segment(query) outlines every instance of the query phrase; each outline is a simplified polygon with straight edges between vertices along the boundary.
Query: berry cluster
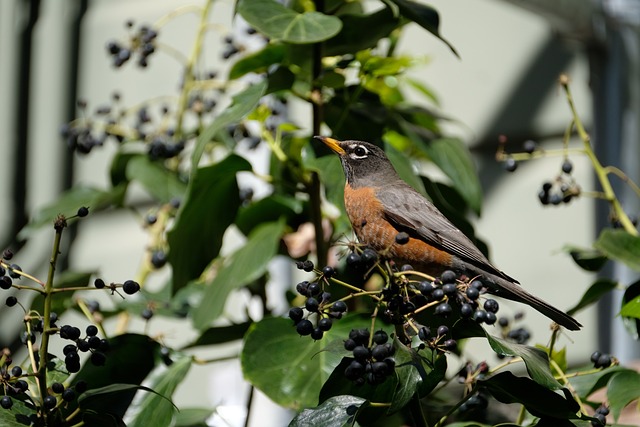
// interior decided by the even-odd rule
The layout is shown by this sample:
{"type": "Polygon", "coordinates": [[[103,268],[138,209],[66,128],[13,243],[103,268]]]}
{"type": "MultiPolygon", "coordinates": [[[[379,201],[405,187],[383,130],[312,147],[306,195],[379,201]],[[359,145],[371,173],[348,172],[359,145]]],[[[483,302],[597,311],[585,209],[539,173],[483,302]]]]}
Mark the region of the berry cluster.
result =
{"type": "Polygon", "coordinates": [[[12,396],[19,396],[27,392],[29,388],[28,382],[22,378],[26,378],[26,374],[24,373],[22,368],[18,364],[11,367],[12,361],[11,356],[5,351],[1,359],[4,363],[0,368],[0,386],[4,391],[5,395],[0,398],[0,406],[4,409],[10,409],[13,405],[12,396]]]}
{"type": "Polygon", "coordinates": [[[359,385],[366,383],[373,385],[377,385],[385,381],[387,377],[393,374],[396,360],[392,357],[396,351],[392,343],[388,342],[388,334],[383,330],[377,330],[371,338],[369,329],[353,329],[350,333],[348,338],[344,343],[344,348],[353,353],[353,359],[344,372],[345,377],[350,380],[359,385]]]}
{"type": "Polygon", "coordinates": [[[156,50],[155,42],[158,35],[158,31],[147,25],[140,25],[136,30],[132,30],[134,26],[134,22],[131,19],[124,24],[130,33],[129,39],[126,43],[122,44],[116,41],[110,41],[106,47],[108,52],[111,56],[113,65],[118,68],[127,63],[136,52],[138,55],[138,65],[143,68],[146,68],[148,64],[148,59],[156,50]]]}
{"type": "Polygon", "coordinates": [[[580,195],[581,190],[575,180],[570,174],[573,168],[570,160],[566,159],[565,160],[562,165],[562,173],[556,177],[554,181],[548,181],[544,182],[541,189],[538,194],[538,198],[543,205],[558,205],[562,203],[568,203],[575,197],[580,195]]]}
{"type": "Polygon", "coordinates": [[[613,364],[617,362],[615,358],[609,354],[603,353],[596,351],[592,353],[590,359],[593,364],[595,368],[607,368],[613,364]]]}
{"type": "MultiPolygon", "coordinates": [[[[326,331],[330,330],[334,319],[340,319],[346,311],[347,307],[345,302],[340,300],[330,302],[331,294],[322,289],[327,280],[333,276],[335,272],[331,266],[325,266],[317,280],[313,282],[303,281],[296,285],[296,289],[299,294],[306,297],[304,308],[298,307],[291,308],[289,312],[289,316],[294,322],[297,332],[302,336],[310,335],[315,340],[320,340],[326,331]],[[315,314],[316,322],[315,326],[309,318],[311,314],[315,314]],[[305,316],[305,309],[308,314],[305,316]]],[[[314,271],[314,264],[309,260],[298,263],[298,268],[308,272],[314,271]]]]}
{"type": "Polygon", "coordinates": [[[81,366],[79,352],[91,352],[90,359],[95,366],[103,366],[106,362],[106,357],[105,352],[109,351],[109,344],[106,339],[102,339],[97,336],[98,332],[98,328],[93,325],[86,326],[85,337],[81,338],[81,332],[79,328],[69,325],[63,325],[59,331],[60,337],[74,342],[74,344],[68,344],[63,349],[63,353],[65,357],[65,366],[68,372],[73,373],[78,372],[81,366]]]}
{"type": "Polygon", "coordinates": [[[440,325],[436,330],[436,334],[433,334],[431,329],[426,326],[420,326],[417,335],[422,342],[419,348],[420,350],[426,346],[432,349],[443,352],[456,350],[457,346],[457,341],[451,338],[449,327],[445,325],[440,325]]]}
{"type": "Polygon", "coordinates": [[[133,280],[126,280],[123,284],[111,283],[107,285],[102,278],[96,278],[94,282],[94,286],[98,289],[102,289],[106,288],[111,290],[112,294],[116,292],[118,288],[121,288],[123,292],[129,295],[132,295],[136,293],[141,289],[139,283],[133,280]]]}
{"type": "Polygon", "coordinates": [[[610,412],[609,408],[604,405],[600,405],[596,410],[593,416],[593,417],[597,419],[599,421],[591,421],[591,425],[594,427],[598,427],[606,425],[606,417],[610,412]]]}

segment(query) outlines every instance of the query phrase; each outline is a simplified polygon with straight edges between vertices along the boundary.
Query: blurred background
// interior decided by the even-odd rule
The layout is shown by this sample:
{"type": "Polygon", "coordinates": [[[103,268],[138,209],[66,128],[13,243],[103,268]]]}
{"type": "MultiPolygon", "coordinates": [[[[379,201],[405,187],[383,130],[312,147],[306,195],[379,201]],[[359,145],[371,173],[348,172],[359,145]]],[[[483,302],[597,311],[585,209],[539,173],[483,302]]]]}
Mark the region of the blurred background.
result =
{"type": "MultiPolygon", "coordinates": [[[[521,151],[522,142],[531,138],[545,148],[559,148],[571,113],[556,81],[562,72],[569,76],[578,111],[593,138],[602,163],[617,165],[638,182],[640,159],[640,3],[636,1],[483,1],[437,0],[428,2],[440,12],[442,34],[461,54],[457,59],[446,46],[417,27],[408,29],[398,49],[425,58],[425,64],[411,72],[437,96],[439,112],[450,118],[444,133],[461,137],[472,148],[485,194],[482,216],[474,219],[477,234],[489,244],[493,262],[535,294],[561,308],[569,308],[595,279],[572,264],[562,245],[589,246],[608,217],[606,207],[584,198],[556,207],[543,207],[536,196],[543,182],[558,174],[562,159],[552,158],[523,163],[515,173],[507,173],[494,158],[499,134],[509,136],[508,151],[521,151]]],[[[57,198],[60,192],[76,183],[103,187],[108,181],[108,163],[116,148],[110,145],[82,157],[69,152],[59,133],[60,125],[78,116],[76,99],[87,99],[91,109],[109,100],[115,90],[129,106],[148,99],[176,94],[182,68],[169,54],[156,54],[148,68],[114,68],[104,46],[111,40],[125,37],[124,23],[131,18],[137,23],[153,23],[165,14],[194,2],[178,0],[3,0],[0,4],[0,119],[2,158],[0,177],[5,198],[0,214],[0,248],[18,248],[21,267],[41,277],[46,271],[52,235],[49,229],[39,232],[22,247],[14,239],[33,213],[57,198]]],[[[69,239],[64,245],[65,264],[86,270],[95,270],[115,281],[135,276],[147,238],[140,217],[126,211],[105,211],[86,222],[70,237],[76,239],[69,254],[69,239]]],[[[202,406],[218,405],[218,415],[211,425],[243,425],[248,386],[243,382],[238,362],[193,367],[176,400],[202,406]]],[[[639,348],[616,319],[620,295],[614,295],[578,317],[585,329],[561,338],[570,348],[571,363],[583,363],[595,349],[610,352],[626,362],[638,358],[639,348]]],[[[211,17],[216,29],[206,37],[205,63],[223,75],[234,61],[223,59],[224,37],[233,32],[233,1],[225,0],[215,3],[211,17]]],[[[187,56],[198,17],[187,14],[163,27],[162,38],[187,56]]],[[[175,347],[193,337],[188,322],[154,320],[150,328],[175,347]]],[[[0,343],[9,345],[20,329],[20,315],[0,308],[0,343]]],[[[584,190],[593,189],[593,172],[586,158],[574,157],[574,176],[584,190]]],[[[621,186],[617,188],[629,214],[639,212],[638,201],[621,186]]],[[[612,266],[614,277],[628,284],[635,279],[631,271],[612,266]]],[[[534,339],[546,339],[548,322],[532,322],[534,339]]],[[[302,128],[311,126],[293,105],[288,113],[302,128]]],[[[256,417],[271,404],[258,394],[254,399],[256,417]]],[[[282,425],[291,415],[274,412],[269,425],[282,425]]],[[[285,265],[281,268],[282,287],[294,285],[285,265]]],[[[144,210],[144,194],[131,193],[132,202],[144,210]]],[[[215,351],[231,355],[239,348],[232,345],[215,351]]],[[[251,425],[267,426],[264,419],[251,421],[251,425]]],[[[142,321],[132,327],[145,330],[142,321]]]]}

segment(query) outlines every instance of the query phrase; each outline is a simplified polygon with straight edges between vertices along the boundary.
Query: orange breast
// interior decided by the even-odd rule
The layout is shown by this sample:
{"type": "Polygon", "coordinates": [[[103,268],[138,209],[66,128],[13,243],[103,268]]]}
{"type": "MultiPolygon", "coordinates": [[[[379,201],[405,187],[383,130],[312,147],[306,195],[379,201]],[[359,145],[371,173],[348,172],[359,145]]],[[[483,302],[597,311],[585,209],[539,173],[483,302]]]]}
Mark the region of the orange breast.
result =
{"type": "Polygon", "coordinates": [[[386,219],[383,206],[376,196],[374,188],[362,188],[354,189],[347,184],[345,188],[345,207],[357,237],[360,242],[381,253],[386,253],[388,257],[400,264],[409,263],[415,268],[432,275],[437,275],[452,265],[452,256],[447,252],[440,250],[417,238],[410,238],[407,244],[399,245],[395,242],[395,238],[399,231],[386,219]]]}

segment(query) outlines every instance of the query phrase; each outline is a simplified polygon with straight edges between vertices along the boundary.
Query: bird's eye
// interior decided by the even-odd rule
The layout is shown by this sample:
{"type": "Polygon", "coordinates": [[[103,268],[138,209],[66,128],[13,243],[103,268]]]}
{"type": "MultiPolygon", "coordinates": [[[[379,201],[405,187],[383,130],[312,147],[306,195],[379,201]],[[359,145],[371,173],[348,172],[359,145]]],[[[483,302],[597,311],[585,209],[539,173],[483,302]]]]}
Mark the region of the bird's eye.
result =
{"type": "Polygon", "coordinates": [[[366,157],[367,153],[367,149],[362,146],[358,146],[354,149],[354,153],[356,156],[361,158],[366,157]]]}

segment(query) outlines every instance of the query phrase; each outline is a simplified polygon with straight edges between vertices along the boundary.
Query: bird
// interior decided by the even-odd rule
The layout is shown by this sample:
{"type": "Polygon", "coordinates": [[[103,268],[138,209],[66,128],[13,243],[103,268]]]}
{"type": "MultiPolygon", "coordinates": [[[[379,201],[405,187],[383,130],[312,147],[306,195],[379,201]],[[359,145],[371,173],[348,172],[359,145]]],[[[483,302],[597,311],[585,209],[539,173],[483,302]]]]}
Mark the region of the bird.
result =
{"type": "Polygon", "coordinates": [[[381,252],[400,265],[409,264],[415,269],[435,277],[448,270],[471,277],[481,276],[489,293],[508,299],[529,305],[558,324],[570,330],[579,330],[582,325],[569,315],[528,292],[513,278],[496,268],[465,234],[453,224],[425,197],[402,180],[381,148],[369,142],[353,140],[340,141],[330,137],[315,136],[339,156],[345,175],[344,199],[346,211],[359,242],[381,252]],[[409,237],[408,242],[396,242],[396,236],[404,231],[409,237]]]}

